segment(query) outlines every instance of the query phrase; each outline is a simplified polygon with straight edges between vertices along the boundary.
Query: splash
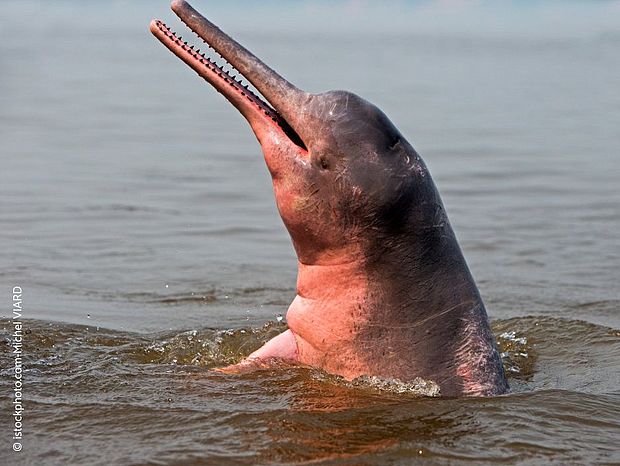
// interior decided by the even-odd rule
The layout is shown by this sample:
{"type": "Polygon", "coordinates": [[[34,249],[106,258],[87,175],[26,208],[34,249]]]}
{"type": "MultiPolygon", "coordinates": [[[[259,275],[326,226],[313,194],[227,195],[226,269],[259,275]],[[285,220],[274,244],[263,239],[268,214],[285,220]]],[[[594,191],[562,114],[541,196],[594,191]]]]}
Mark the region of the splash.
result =
{"type": "Polygon", "coordinates": [[[409,394],[430,397],[436,397],[440,395],[440,387],[436,382],[423,379],[418,377],[409,382],[404,382],[397,379],[384,378],[373,376],[362,376],[352,380],[348,385],[355,388],[367,388],[397,394],[409,394]]]}

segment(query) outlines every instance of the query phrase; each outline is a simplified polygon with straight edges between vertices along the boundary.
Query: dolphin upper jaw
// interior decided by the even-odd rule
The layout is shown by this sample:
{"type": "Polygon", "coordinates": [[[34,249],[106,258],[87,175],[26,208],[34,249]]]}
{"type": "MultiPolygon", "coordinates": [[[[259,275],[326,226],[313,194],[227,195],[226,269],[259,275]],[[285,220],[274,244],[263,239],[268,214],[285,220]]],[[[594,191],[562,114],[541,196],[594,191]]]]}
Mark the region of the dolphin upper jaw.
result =
{"type": "Polygon", "coordinates": [[[183,0],[176,0],[171,3],[171,7],[185,25],[191,29],[209,47],[214,49],[224,61],[238,71],[238,76],[234,76],[218,66],[215,60],[210,59],[176,35],[173,31],[160,20],[152,20],[150,30],[162,43],[206,80],[230,101],[248,121],[254,132],[262,145],[269,145],[273,138],[281,144],[285,141],[291,146],[288,151],[291,155],[300,156],[306,151],[306,146],[299,134],[305,131],[303,122],[297,109],[311,98],[310,94],[298,89],[275,72],[254,55],[197,12],[193,7],[183,0]],[[244,78],[260,92],[265,100],[254,93],[238,78],[244,78]]]}

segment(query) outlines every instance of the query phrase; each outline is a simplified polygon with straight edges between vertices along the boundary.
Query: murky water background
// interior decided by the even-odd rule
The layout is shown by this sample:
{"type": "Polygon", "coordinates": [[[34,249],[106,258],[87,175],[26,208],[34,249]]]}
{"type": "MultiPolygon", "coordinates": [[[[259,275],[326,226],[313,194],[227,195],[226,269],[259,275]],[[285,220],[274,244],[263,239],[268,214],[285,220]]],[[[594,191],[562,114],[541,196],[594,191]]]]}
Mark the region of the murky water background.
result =
{"type": "Polygon", "coordinates": [[[235,110],[148,34],[148,20],[158,16],[182,32],[165,2],[0,2],[0,275],[2,282],[2,342],[0,462],[28,464],[293,464],[314,462],[330,464],[503,463],[610,464],[620,462],[620,271],[620,130],[620,6],[617,2],[482,4],[440,2],[366,3],[269,2],[265,4],[198,2],[194,5],[298,85],[311,91],[348,88],[380,106],[421,153],[435,178],[493,321],[514,391],[508,396],[490,399],[429,399],[367,385],[353,386],[319,372],[291,367],[234,376],[210,372],[208,368],[236,360],[285,327],[279,320],[295,292],[295,257],[273,203],[270,181],[252,133],[235,110]],[[24,288],[24,315],[27,319],[24,450],[18,455],[10,451],[10,289],[15,284],[24,288]]]}

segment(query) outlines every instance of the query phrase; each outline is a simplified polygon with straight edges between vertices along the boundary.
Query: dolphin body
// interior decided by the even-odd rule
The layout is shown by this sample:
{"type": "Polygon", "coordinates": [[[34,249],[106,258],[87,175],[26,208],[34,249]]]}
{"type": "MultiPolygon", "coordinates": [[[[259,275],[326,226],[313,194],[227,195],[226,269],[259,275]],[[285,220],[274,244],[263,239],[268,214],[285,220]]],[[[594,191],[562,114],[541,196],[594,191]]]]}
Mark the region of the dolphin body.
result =
{"type": "Polygon", "coordinates": [[[292,240],[298,259],[297,293],[287,312],[288,329],[228,371],[263,365],[275,359],[313,366],[349,379],[365,375],[410,381],[418,377],[438,383],[442,395],[502,395],[508,387],[483,303],[454,234],[434,182],[422,159],[380,109],[354,94],[342,90],[315,94],[299,90],[183,1],[175,0],[171,6],[180,19],[257,89],[264,98],[255,95],[213,61],[183,41],[160,20],[152,20],[150,30],[169,49],[224,96],[247,120],[260,144],[272,179],[277,207],[292,240]]]}

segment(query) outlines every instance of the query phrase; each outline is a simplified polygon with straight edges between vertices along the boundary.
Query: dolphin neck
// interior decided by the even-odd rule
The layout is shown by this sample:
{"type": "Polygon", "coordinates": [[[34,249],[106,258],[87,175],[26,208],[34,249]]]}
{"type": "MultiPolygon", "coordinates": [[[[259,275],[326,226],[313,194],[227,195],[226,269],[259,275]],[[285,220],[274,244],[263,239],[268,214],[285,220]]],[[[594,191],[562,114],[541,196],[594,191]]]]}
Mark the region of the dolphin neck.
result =
{"type": "Polygon", "coordinates": [[[401,308],[410,301],[421,314],[435,312],[437,308],[421,309],[420,304],[426,301],[436,305],[442,302],[446,308],[470,302],[470,308],[480,307],[482,302],[473,278],[457,243],[449,241],[449,246],[442,251],[429,251],[425,254],[399,247],[393,250],[386,248],[379,254],[373,254],[361,250],[353,259],[321,264],[308,264],[298,261],[297,294],[304,298],[322,301],[342,302],[365,291],[372,289],[385,291],[374,295],[375,299],[368,293],[364,294],[365,299],[380,300],[384,308],[394,306],[401,308]]]}
{"type": "Polygon", "coordinates": [[[362,259],[355,259],[350,261],[344,262],[325,264],[305,264],[298,261],[297,294],[301,297],[314,300],[331,300],[341,297],[340,293],[345,289],[361,288],[365,290],[367,283],[367,277],[365,273],[365,261],[362,259]]]}

